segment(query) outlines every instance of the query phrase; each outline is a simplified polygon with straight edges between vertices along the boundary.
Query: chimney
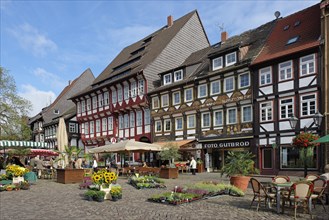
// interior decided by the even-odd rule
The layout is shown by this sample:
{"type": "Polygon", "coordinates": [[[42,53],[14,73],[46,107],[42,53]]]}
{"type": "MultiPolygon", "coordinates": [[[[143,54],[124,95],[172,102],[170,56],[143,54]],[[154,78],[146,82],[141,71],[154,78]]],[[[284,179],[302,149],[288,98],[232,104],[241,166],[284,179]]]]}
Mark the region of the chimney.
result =
{"type": "Polygon", "coordinates": [[[68,85],[71,85],[71,80],[69,80],[68,83],[68,85]]]}
{"type": "Polygon", "coordinates": [[[226,41],[228,37],[228,33],[226,31],[222,31],[224,32],[221,32],[221,42],[225,42],[226,41]]]}
{"type": "Polygon", "coordinates": [[[173,25],[173,17],[171,15],[167,17],[167,26],[170,27],[173,25]]]}

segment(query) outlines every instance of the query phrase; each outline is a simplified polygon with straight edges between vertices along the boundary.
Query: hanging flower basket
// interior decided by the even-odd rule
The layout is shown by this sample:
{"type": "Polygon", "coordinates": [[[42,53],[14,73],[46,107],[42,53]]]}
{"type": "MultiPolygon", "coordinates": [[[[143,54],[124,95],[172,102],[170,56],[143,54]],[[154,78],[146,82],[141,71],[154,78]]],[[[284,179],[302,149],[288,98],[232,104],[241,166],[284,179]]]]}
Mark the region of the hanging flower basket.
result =
{"type": "Polygon", "coordinates": [[[306,132],[302,133],[301,133],[294,138],[293,140],[293,144],[295,147],[304,148],[312,147],[317,146],[320,144],[318,143],[311,143],[314,141],[318,139],[319,139],[319,137],[318,135],[306,132]]]}

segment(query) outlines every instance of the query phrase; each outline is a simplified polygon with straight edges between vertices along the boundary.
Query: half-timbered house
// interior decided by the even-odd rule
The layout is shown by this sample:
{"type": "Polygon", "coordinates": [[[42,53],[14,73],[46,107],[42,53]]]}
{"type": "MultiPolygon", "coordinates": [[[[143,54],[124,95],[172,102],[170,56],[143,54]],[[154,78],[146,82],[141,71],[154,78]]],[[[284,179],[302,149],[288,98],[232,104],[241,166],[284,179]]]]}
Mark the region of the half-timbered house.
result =
{"type": "MultiPolygon", "coordinates": [[[[202,25],[197,11],[194,11],[174,21],[171,15],[167,19],[167,25],[133,44],[123,49],[119,54],[105,69],[95,80],[89,89],[71,98],[77,105],[77,118],[81,127],[82,138],[87,148],[100,146],[125,139],[135,139],[136,141],[151,142],[151,122],[149,104],[146,94],[156,88],[154,82],[157,78],[157,74],[174,68],[182,64],[187,57],[193,52],[209,46],[209,42],[202,25]]],[[[140,158],[139,154],[134,154],[132,161],[145,158],[140,158]]]]}
{"type": "Polygon", "coordinates": [[[253,121],[252,84],[249,66],[252,61],[260,51],[275,22],[273,21],[252,30],[247,31],[237,36],[227,38],[227,33],[223,31],[221,42],[192,54],[181,66],[160,74],[160,87],[149,93],[152,103],[152,117],[154,121],[154,141],[160,142],[169,141],[174,141],[179,144],[183,140],[196,140],[194,156],[206,161],[206,167],[211,170],[220,168],[224,162],[228,150],[250,150],[253,138],[253,121]]]}
{"type": "MultiPolygon", "coordinates": [[[[276,174],[279,172],[302,170],[304,161],[300,155],[299,149],[292,146],[292,140],[296,135],[305,130],[308,132],[316,133],[320,131],[313,121],[313,117],[321,108],[322,103],[321,86],[321,53],[319,49],[320,43],[320,6],[318,4],[278,20],[262,51],[252,64],[254,79],[254,101],[255,113],[254,122],[256,146],[259,153],[258,164],[263,174],[276,174]],[[293,116],[299,119],[295,130],[291,127],[289,121],[293,116]]],[[[318,170],[321,157],[318,148],[315,148],[313,156],[312,165],[308,165],[310,170],[318,170]]]]}

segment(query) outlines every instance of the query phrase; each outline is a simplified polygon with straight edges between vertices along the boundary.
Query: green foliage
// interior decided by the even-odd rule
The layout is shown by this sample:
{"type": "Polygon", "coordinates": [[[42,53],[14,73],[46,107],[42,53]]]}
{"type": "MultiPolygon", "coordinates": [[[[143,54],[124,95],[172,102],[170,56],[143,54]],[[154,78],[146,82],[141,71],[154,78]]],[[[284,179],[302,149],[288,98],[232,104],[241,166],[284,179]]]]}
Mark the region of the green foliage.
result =
{"type": "Polygon", "coordinates": [[[30,140],[31,135],[31,131],[28,123],[28,119],[27,114],[32,108],[31,103],[27,100],[21,97],[17,93],[16,84],[13,77],[9,74],[7,70],[0,66],[0,132],[0,140],[30,140]]]}
{"type": "Polygon", "coordinates": [[[254,159],[253,161],[254,156],[252,153],[248,152],[238,152],[230,151],[229,150],[228,155],[226,160],[227,162],[224,166],[221,171],[221,175],[226,174],[229,176],[239,175],[244,176],[260,172],[254,167],[254,159]]]}
{"type": "Polygon", "coordinates": [[[27,148],[16,148],[18,149],[14,149],[8,152],[8,155],[11,156],[16,156],[21,157],[29,155],[31,152],[31,150],[27,148]]]}
{"type": "Polygon", "coordinates": [[[164,146],[162,151],[159,154],[161,160],[168,160],[170,165],[172,164],[173,160],[181,159],[180,158],[181,156],[178,151],[179,147],[178,148],[177,144],[169,143],[164,146]]]}

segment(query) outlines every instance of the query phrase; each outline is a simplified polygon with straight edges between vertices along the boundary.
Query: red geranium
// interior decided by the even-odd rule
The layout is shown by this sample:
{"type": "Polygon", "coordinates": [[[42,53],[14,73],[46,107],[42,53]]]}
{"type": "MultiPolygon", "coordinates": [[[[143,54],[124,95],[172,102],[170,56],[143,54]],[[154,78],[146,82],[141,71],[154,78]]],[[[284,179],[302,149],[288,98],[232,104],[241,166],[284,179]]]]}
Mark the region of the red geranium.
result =
{"type": "Polygon", "coordinates": [[[320,144],[318,143],[312,143],[312,141],[319,139],[319,136],[315,134],[304,132],[305,133],[301,133],[294,138],[293,141],[293,145],[297,147],[312,147],[317,146],[320,144]]]}

